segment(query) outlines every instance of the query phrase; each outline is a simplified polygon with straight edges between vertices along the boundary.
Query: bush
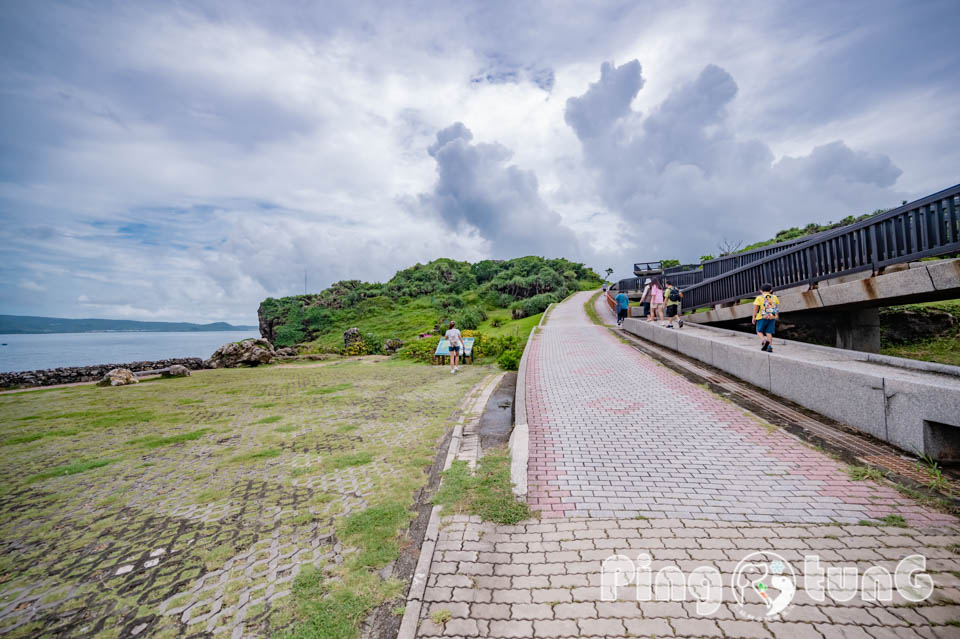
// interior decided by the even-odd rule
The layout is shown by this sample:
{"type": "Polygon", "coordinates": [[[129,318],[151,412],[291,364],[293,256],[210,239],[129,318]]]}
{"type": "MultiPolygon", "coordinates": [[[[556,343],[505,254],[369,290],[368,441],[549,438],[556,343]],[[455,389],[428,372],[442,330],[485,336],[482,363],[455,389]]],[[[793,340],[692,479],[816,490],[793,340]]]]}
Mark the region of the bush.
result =
{"type": "Polygon", "coordinates": [[[428,363],[432,361],[434,353],[441,339],[438,337],[430,337],[416,340],[407,345],[398,351],[396,355],[398,358],[411,360],[428,363]]]}
{"type": "Polygon", "coordinates": [[[485,336],[481,332],[474,330],[464,330],[462,334],[464,338],[470,337],[474,338],[472,354],[474,358],[487,355],[487,347],[488,341],[485,336]]]}
{"type": "Polygon", "coordinates": [[[541,294],[522,300],[515,302],[510,306],[511,314],[514,319],[520,319],[524,317],[528,317],[543,312],[552,303],[558,302],[566,296],[566,291],[565,289],[556,293],[549,293],[541,294]]]}
{"type": "Polygon", "coordinates": [[[497,360],[498,365],[505,370],[513,371],[518,370],[520,361],[523,353],[519,350],[506,350],[500,354],[497,360]]]}
{"type": "Polygon", "coordinates": [[[504,351],[513,350],[520,350],[520,340],[514,336],[505,335],[492,338],[485,341],[484,346],[484,354],[495,357],[500,356],[504,351]]]}
{"type": "Polygon", "coordinates": [[[487,317],[486,313],[481,307],[471,306],[463,309],[453,316],[453,321],[455,321],[458,328],[462,330],[476,330],[487,317]]]}

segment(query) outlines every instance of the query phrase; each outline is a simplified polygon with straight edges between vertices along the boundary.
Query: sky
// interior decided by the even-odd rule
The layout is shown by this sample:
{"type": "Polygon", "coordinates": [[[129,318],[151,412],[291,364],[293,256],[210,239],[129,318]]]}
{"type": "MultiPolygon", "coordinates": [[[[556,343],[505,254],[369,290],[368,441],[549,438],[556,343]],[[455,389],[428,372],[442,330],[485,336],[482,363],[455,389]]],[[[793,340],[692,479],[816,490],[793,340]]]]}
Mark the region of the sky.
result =
{"type": "Polygon", "coordinates": [[[261,299],[317,290],[340,279],[388,280],[396,270],[440,257],[470,260],[536,255],[566,257],[626,278],[634,261],[670,258],[693,263],[725,241],[751,243],[793,226],[831,221],[916,199],[960,182],[960,1],[745,1],[735,2],[571,0],[446,2],[286,1],[0,1],[0,313],[9,314],[253,324],[261,299]]]}

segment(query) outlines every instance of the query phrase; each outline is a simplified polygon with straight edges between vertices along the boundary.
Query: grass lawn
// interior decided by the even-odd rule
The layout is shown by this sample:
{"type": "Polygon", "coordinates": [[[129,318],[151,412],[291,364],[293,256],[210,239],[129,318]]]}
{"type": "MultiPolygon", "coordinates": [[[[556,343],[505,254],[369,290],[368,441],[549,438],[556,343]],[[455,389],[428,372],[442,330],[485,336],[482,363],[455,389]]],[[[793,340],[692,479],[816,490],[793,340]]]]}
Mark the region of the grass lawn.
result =
{"type": "Polygon", "coordinates": [[[138,628],[140,637],[229,636],[238,624],[245,636],[352,637],[372,607],[399,598],[403,585],[378,575],[404,544],[415,492],[424,485],[440,439],[463,395],[492,369],[468,365],[455,377],[444,368],[374,358],[307,366],[205,371],[192,376],[114,388],[87,386],[0,395],[0,513],[0,632],[9,637],[62,636],[117,637],[138,628]]]}
{"type": "Polygon", "coordinates": [[[946,336],[915,343],[898,345],[886,345],[881,350],[881,354],[918,360],[942,363],[956,366],[960,366],[960,339],[955,336],[946,336]]]}
{"type": "Polygon", "coordinates": [[[516,336],[521,340],[521,344],[525,343],[531,329],[539,324],[542,313],[516,320],[511,319],[511,315],[509,309],[499,309],[492,311],[488,311],[488,318],[476,329],[488,337],[496,337],[505,335],[516,336]],[[500,320],[501,325],[496,327],[492,326],[494,319],[500,320]]]}

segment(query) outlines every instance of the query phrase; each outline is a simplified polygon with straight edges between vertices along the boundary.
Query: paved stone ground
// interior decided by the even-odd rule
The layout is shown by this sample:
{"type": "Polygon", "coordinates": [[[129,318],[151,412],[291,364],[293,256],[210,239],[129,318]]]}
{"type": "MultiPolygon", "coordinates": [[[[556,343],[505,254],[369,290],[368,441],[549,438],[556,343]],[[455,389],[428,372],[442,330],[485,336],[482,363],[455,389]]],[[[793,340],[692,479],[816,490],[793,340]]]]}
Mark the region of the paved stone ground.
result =
{"type": "Polygon", "coordinates": [[[541,333],[536,336],[528,356],[526,402],[530,433],[529,500],[542,519],[515,526],[499,526],[466,517],[446,517],[432,560],[418,636],[509,637],[871,637],[960,637],[960,528],[956,519],[904,497],[887,484],[851,480],[842,464],[653,361],[587,320],[582,308],[590,294],[582,293],[554,309],[541,333]],[[600,587],[603,561],[615,553],[650,562],[652,572],[674,565],[685,575],[699,566],[713,566],[723,575],[723,604],[709,616],[696,613],[692,580],[686,601],[638,600],[634,589],[621,588],[616,601],[604,601],[600,587]],[[892,601],[869,601],[859,596],[818,598],[803,580],[803,556],[816,554],[825,567],[856,568],[859,574],[876,565],[891,572],[908,555],[922,554],[934,584],[933,595],[918,603],[909,602],[895,589],[892,601]],[[769,617],[759,599],[739,608],[730,585],[738,563],[755,551],[776,553],[796,575],[797,591],[789,608],[769,617]],[[885,526],[878,519],[892,515],[903,517],[908,526],[885,526]]]}

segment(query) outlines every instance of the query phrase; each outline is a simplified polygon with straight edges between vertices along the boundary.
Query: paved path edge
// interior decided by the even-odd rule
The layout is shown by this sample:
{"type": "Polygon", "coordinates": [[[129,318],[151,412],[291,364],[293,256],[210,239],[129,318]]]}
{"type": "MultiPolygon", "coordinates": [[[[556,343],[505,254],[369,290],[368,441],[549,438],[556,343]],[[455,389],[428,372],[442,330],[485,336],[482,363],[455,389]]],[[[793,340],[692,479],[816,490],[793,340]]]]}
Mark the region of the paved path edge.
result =
{"type": "MultiPolygon", "coordinates": [[[[514,404],[514,427],[509,440],[509,444],[511,459],[511,481],[515,496],[525,500],[528,491],[527,480],[527,472],[529,456],[529,430],[527,422],[526,403],[526,370],[530,348],[538,326],[531,329],[519,365],[514,404]]],[[[541,325],[547,312],[541,318],[541,325]]]]}
{"type": "MultiPolygon", "coordinates": [[[[418,560],[407,595],[403,618],[396,639],[415,639],[421,614],[423,598],[433,558],[440,532],[440,517],[441,506],[435,505],[432,509],[421,546],[418,560]]],[[[487,377],[468,392],[463,401],[463,410],[454,428],[442,471],[448,470],[457,456],[463,439],[463,429],[468,418],[474,411],[468,407],[480,404],[481,411],[491,393],[502,377],[502,374],[487,377]]]]}

